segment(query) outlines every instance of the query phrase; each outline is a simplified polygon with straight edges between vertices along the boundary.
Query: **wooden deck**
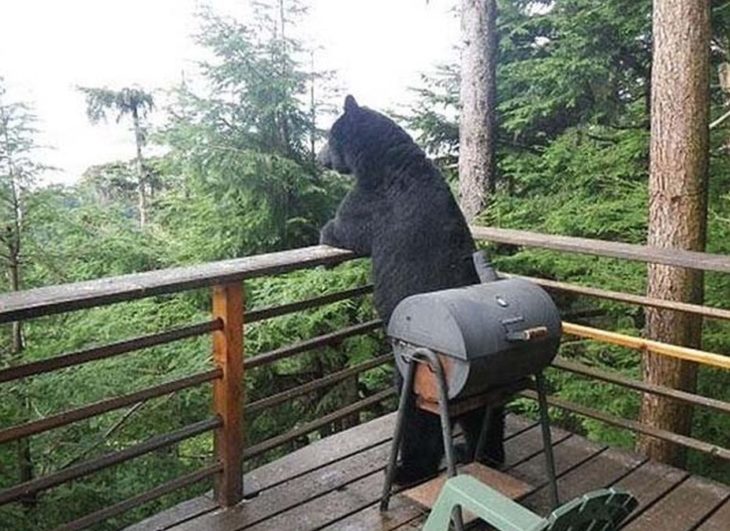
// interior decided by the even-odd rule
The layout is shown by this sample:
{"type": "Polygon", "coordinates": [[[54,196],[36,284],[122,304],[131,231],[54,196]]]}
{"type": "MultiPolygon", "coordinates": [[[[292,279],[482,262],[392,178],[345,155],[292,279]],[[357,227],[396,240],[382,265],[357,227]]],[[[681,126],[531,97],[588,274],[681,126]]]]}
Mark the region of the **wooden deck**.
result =
{"type": "MultiPolygon", "coordinates": [[[[381,515],[377,508],[383,481],[383,470],[389,451],[394,418],[391,414],[322,440],[249,473],[244,478],[246,501],[229,510],[217,509],[211,498],[204,496],[191,500],[130,527],[127,531],[172,530],[178,531],[291,530],[323,529],[352,531],[369,530],[418,530],[424,518],[423,510],[399,496],[394,496],[388,515],[381,515]]],[[[640,504],[623,529],[635,531],[730,531],[730,488],[667,466],[649,461],[635,454],[601,445],[559,429],[553,429],[553,441],[561,501],[565,501],[593,489],[615,485],[629,490],[640,500],[640,504]]],[[[509,416],[507,424],[507,462],[504,471],[534,487],[520,502],[534,511],[543,514],[549,512],[549,499],[545,484],[544,463],[538,426],[516,416],[509,416]]]]}

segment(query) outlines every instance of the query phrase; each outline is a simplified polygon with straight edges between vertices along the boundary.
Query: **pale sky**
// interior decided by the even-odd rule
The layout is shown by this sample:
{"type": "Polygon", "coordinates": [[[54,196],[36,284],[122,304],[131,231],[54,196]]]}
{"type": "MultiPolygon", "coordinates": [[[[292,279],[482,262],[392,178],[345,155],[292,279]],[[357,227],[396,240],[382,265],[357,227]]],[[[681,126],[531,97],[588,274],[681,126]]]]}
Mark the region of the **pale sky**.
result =
{"type": "MultiPolygon", "coordinates": [[[[167,89],[179,82],[184,71],[187,77],[194,76],[196,61],[203,56],[190,37],[198,29],[194,14],[199,0],[0,0],[0,76],[4,77],[12,98],[34,103],[42,132],[41,142],[54,148],[45,154],[44,161],[60,169],[45,176],[45,182],[73,182],[89,165],[133,157],[133,138],[125,123],[92,126],[87,122],[83,97],[75,86],[107,86],[113,89],[136,84],[148,89],[167,89]]],[[[419,73],[430,70],[435,64],[454,59],[459,36],[459,20],[453,13],[454,0],[310,0],[309,20],[297,31],[321,48],[316,57],[318,67],[336,70],[339,87],[346,93],[353,93],[360,103],[378,109],[396,109],[410,98],[407,88],[418,84],[419,73]]],[[[250,0],[208,0],[214,11],[233,15],[245,20],[250,0]]],[[[159,110],[155,119],[162,118],[159,110]]]]}

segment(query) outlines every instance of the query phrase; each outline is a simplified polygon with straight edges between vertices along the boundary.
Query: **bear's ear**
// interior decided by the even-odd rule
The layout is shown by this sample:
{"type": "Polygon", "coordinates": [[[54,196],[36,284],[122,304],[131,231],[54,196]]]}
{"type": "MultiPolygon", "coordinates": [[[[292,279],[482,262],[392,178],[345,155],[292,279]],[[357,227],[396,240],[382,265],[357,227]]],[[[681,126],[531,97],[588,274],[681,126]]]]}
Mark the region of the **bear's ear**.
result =
{"type": "Polygon", "coordinates": [[[353,112],[359,109],[358,103],[356,102],[355,98],[351,95],[347,95],[345,99],[344,110],[346,113],[349,112],[353,112]]]}

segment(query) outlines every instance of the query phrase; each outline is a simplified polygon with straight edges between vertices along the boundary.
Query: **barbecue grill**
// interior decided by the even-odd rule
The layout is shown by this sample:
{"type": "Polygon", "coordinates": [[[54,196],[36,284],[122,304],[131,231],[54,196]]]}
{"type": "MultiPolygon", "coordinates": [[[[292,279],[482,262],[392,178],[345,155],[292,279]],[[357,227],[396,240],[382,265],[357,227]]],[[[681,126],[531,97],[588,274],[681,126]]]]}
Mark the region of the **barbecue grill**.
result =
{"type": "Polygon", "coordinates": [[[561,322],[558,310],[551,298],[542,288],[524,279],[499,279],[479,252],[473,258],[483,284],[414,295],[401,301],[392,314],[387,331],[392,344],[397,367],[403,378],[398,416],[380,509],[387,510],[395,465],[402,438],[403,419],[408,410],[408,400],[412,394],[416,394],[416,406],[441,416],[448,475],[456,475],[450,418],[480,407],[485,408],[485,422],[475,455],[480,455],[491,409],[502,404],[519,390],[531,387],[537,390],[548,476],[554,505],[558,504],[546,401],[542,373],[557,354],[561,333],[561,322]]]}
{"type": "MultiPolygon", "coordinates": [[[[405,299],[396,308],[388,325],[388,335],[391,339],[398,369],[403,375],[416,350],[426,348],[437,353],[445,374],[449,401],[474,395],[496,386],[505,385],[540,371],[550,364],[557,352],[561,333],[561,322],[557,308],[548,294],[534,283],[521,279],[506,279],[462,288],[415,295],[405,299]]],[[[433,373],[422,365],[417,368],[414,392],[425,400],[436,401],[438,397],[433,373]]]]}

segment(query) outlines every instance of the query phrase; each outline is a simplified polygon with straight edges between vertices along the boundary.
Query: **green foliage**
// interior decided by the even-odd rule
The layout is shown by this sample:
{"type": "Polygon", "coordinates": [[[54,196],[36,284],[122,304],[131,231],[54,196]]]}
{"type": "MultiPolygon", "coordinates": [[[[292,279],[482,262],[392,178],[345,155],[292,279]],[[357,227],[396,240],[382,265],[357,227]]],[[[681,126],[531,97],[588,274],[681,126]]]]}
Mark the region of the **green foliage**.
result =
{"type": "MultiPolygon", "coordinates": [[[[544,1],[499,1],[498,29],[500,36],[498,71],[498,191],[478,222],[494,226],[633,243],[646,242],[649,133],[648,105],[651,50],[651,2],[647,0],[564,0],[544,1]]],[[[645,292],[646,269],[644,264],[571,254],[497,246],[491,249],[496,266],[506,271],[638,294],[645,292]]],[[[447,64],[425,78],[409,123],[436,157],[446,154],[452,167],[458,159],[458,68],[447,64]]],[[[730,164],[727,128],[713,130],[710,169],[708,251],[730,254],[730,164]]],[[[636,418],[639,394],[609,385],[599,385],[570,374],[551,371],[551,386],[564,398],[626,418],[636,418]]],[[[557,299],[563,312],[599,311],[595,326],[640,335],[644,319],[642,308],[582,297],[561,296],[557,299]]],[[[639,377],[639,353],[584,341],[565,345],[560,354],[589,365],[639,377]]],[[[632,435],[598,422],[555,411],[565,426],[606,443],[631,446],[632,435]]],[[[698,410],[694,422],[694,436],[723,445],[730,427],[730,419],[712,412],[698,410]]],[[[719,1],[713,11],[713,65],[728,62],[729,11],[719,1]]],[[[698,383],[701,394],[728,401],[728,372],[702,370],[698,383]]],[[[730,328],[726,323],[706,321],[703,346],[713,352],[730,353],[730,328]]],[[[728,275],[706,275],[706,303],[727,307],[728,275]]],[[[691,454],[691,469],[726,480],[729,474],[707,456],[691,454]]],[[[729,95],[712,79],[713,118],[724,114],[729,95]]]]}
{"type": "Polygon", "coordinates": [[[154,108],[154,99],[150,93],[138,87],[127,87],[117,90],[103,88],[80,87],[77,89],[85,95],[87,106],[87,114],[90,121],[96,123],[107,119],[107,113],[112,112],[116,113],[115,120],[118,123],[127,115],[143,118],[154,108]]]}
{"type": "MultiPolygon", "coordinates": [[[[327,101],[311,100],[310,88],[327,95],[329,75],[310,68],[308,50],[292,36],[304,9],[290,0],[282,20],[276,1],[256,2],[252,18],[244,22],[202,10],[198,42],[210,52],[198,78],[172,89],[165,125],[148,138],[164,148],[162,157],[145,161],[143,185],[149,192],[149,218],[143,231],[137,223],[138,162],[114,162],[90,168],[76,186],[35,187],[38,170],[34,118],[27,104],[8,102],[0,83],[0,254],[22,240],[19,255],[24,287],[34,287],[237,257],[316,244],[319,227],[329,218],[350,183],[335,174],[319,171],[314,164],[314,147],[321,134],[315,123],[328,108],[327,101]]],[[[500,0],[500,35],[498,133],[500,187],[481,223],[544,232],[640,243],[646,235],[648,153],[647,104],[651,36],[649,0],[500,0]]],[[[31,421],[89,403],[129,393],[211,368],[209,337],[197,337],[0,386],[0,417],[10,425],[31,421]]],[[[200,290],[57,315],[24,322],[25,351],[12,359],[10,330],[0,330],[0,366],[25,363],[210,319],[210,293],[200,290]]],[[[17,504],[0,508],[0,529],[43,530],[130,497],[201,466],[212,458],[212,437],[204,435],[43,493],[30,510],[17,504]]],[[[210,386],[204,385],[29,438],[34,475],[47,475],[81,461],[125,448],[210,415],[210,386]]],[[[645,265],[625,261],[496,246],[491,251],[500,269],[633,293],[645,290],[645,265]]],[[[246,396],[250,403],[368,360],[387,351],[381,334],[368,334],[247,371],[246,396]]],[[[404,121],[452,179],[458,158],[458,66],[442,65],[415,90],[416,100],[404,121]]],[[[249,445],[290,430],[392,384],[391,369],[379,368],[246,417],[249,445]]],[[[250,357],[374,318],[371,297],[365,296],[246,325],[246,355],[250,357]]],[[[367,283],[368,262],[356,261],[333,268],[316,268],[246,282],[247,309],[258,309],[310,298],[367,283]]],[[[709,251],[730,255],[730,162],[726,127],[713,130],[710,187],[709,251]]],[[[628,419],[638,412],[639,394],[554,370],[549,373],[550,386],[564,398],[628,419]]],[[[154,107],[151,94],[135,87],[118,91],[85,88],[90,119],[144,118],[154,107]]],[[[606,301],[564,295],[557,300],[563,312],[598,312],[597,326],[639,335],[644,319],[641,309],[606,301]]],[[[591,366],[639,377],[638,353],[582,340],[564,343],[560,355],[591,366]]],[[[629,433],[557,410],[553,413],[570,429],[611,444],[629,447],[633,441],[629,433]]],[[[203,483],[143,506],[98,528],[118,528],[210,488],[203,483]]],[[[715,66],[727,60],[730,11],[716,1],[712,55],[715,66]]],[[[695,435],[722,444],[730,427],[727,419],[708,410],[695,416],[695,435]]],[[[730,374],[702,369],[699,393],[730,402],[730,374]]],[[[0,444],[0,489],[19,482],[18,446],[0,444]]],[[[712,321],[705,324],[705,348],[730,355],[730,324],[712,321]]],[[[709,305],[727,306],[730,276],[707,274],[706,299],[709,305]]],[[[326,427],[245,464],[250,468],[330,432],[326,427]]],[[[691,454],[692,469],[725,479],[728,473],[703,456],[691,454]]],[[[727,95],[713,82],[713,118],[724,114],[727,95]]],[[[141,123],[135,134],[140,146],[147,138],[141,123]]],[[[518,406],[530,413],[535,405],[526,401],[518,406]]],[[[334,429],[348,427],[348,418],[338,421],[334,429]]],[[[2,281],[3,290],[11,289],[9,276],[2,281]]]]}
{"type": "MultiPolygon", "coordinates": [[[[315,118],[328,106],[316,100],[304,105],[312,83],[326,84],[327,76],[301,67],[300,58],[307,54],[297,41],[285,36],[272,4],[257,4],[255,17],[247,24],[202,12],[199,42],[211,52],[212,59],[201,67],[201,80],[175,89],[166,124],[153,136],[166,155],[145,162],[144,185],[149,192],[148,219],[143,230],[137,225],[138,162],[115,162],[88,169],[78,185],[26,189],[24,199],[25,240],[23,274],[28,288],[250,255],[318,243],[318,228],[330,217],[349,183],[333,173],[323,173],[314,166],[315,118]]],[[[210,339],[202,336],[2,385],[0,416],[12,426],[108,398],[123,395],[211,368],[210,339]]],[[[30,509],[15,503],[0,509],[0,527],[21,530],[47,529],[130,497],[197,468],[212,459],[212,437],[207,434],[40,494],[30,509]]],[[[82,461],[116,451],[210,416],[210,385],[203,385],[31,437],[29,450],[34,476],[47,475],[82,461]]],[[[210,319],[210,293],[205,290],[84,310],[25,322],[26,349],[16,361],[0,357],[0,366],[39,360],[210,319]]],[[[365,361],[384,351],[381,337],[345,339],[342,344],[305,353],[248,372],[246,380],[249,402],[365,361]]],[[[348,379],[247,418],[249,444],[272,437],[391,385],[389,371],[375,368],[358,379],[348,379]]],[[[374,318],[370,297],[361,297],[246,326],[246,356],[251,356],[374,318]]],[[[247,282],[247,307],[256,308],[292,302],[367,283],[368,263],[356,262],[333,269],[315,269],[247,282]]],[[[151,95],[140,90],[81,89],[87,96],[89,116],[94,122],[111,115],[141,120],[154,107],[151,95]]],[[[210,488],[203,482],[103,524],[100,529],[117,528],[210,488]]],[[[20,468],[15,443],[0,445],[0,489],[17,483],[20,468]]],[[[284,23],[294,23],[299,12],[294,5],[284,23]]],[[[276,452],[246,463],[249,467],[275,456],[276,452]]],[[[9,343],[9,333],[3,330],[2,347],[9,343]]],[[[141,146],[142,123],[135,136],[141,146]]],[[[27,130],[30,147],[34,131],[27,130]]],[[[325,428],[309,438],[326,434],[325,428]]]]}
{"type": "MultiPolygon", "coordinates": [[[[199,42],[211,51],[214,59],[202,65],[202,71],[210,91],[202,96],[183,84],[174,92],[175,102],[169,110],[171,118],[158,138],[172,149],[166,157],[166,174],[178,176],[179,186],[159,198],[158,223],[170,232],[162,237],[177,243],[178,249],[171,258],[176,262],[190,261],[190,253],[198,253],[197,258],[229,257],[316,243],[319,228],[328,217],[344,193],[344,182],[331,174],[322,174],[314,165],[314,155],[309,144],[317,133],[312,113],[303,105],[308,81],[323,80],[322,74],[304,70],[297,58],[304,52],[297,42],[271,31],[273,5],[263,4],[257,7],[255,20],[248,25],[203,11],[199,42]]],[[[310,102],[316,109],[321,106],[316,102],[310,102]]]]}

